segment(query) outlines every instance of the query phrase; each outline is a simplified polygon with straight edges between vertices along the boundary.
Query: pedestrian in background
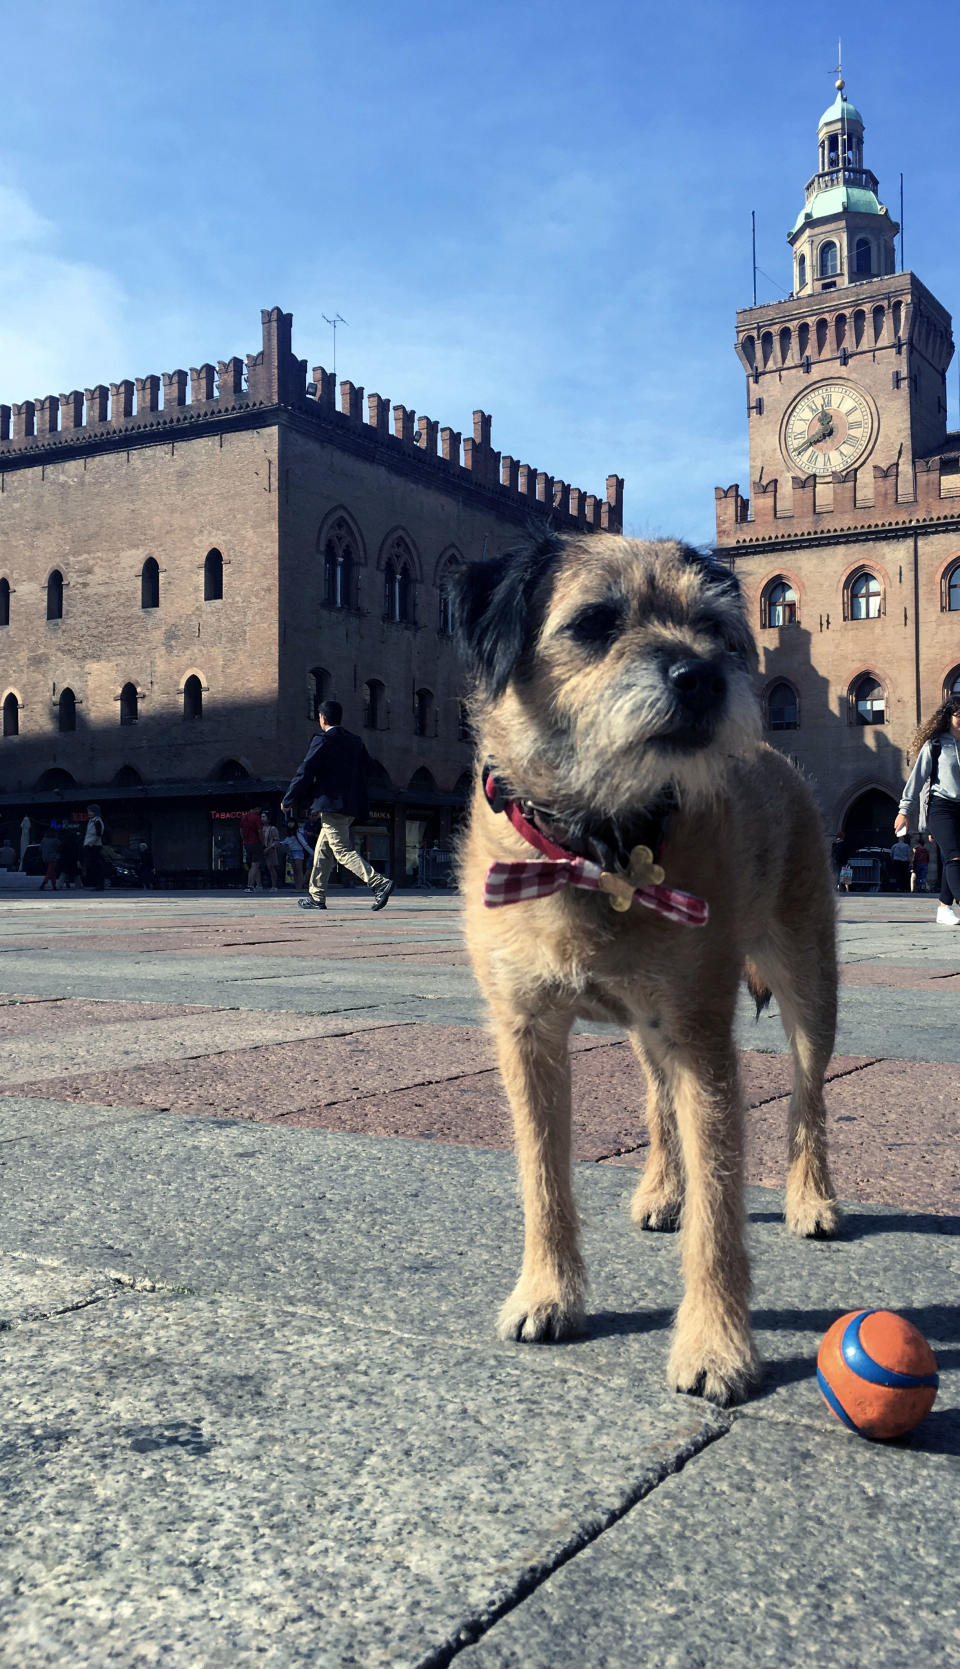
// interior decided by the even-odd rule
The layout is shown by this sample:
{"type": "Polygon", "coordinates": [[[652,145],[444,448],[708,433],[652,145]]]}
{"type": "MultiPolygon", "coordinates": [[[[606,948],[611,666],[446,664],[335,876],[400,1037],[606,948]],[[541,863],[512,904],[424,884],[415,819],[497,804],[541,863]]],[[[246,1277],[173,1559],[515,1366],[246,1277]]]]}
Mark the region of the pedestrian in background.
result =
{"type": "Polygon", "coordinates": [[[320,728],[284,797],[281,808],[285,810],[312,795],[310,813],[321,820],[308,885],[308,897],[298,901],[302,908],[326,909],[326,887],[332,867],[337,862],[368,885],[374,894],[373,911],[384,908],[394,888],[393,881],[380,875],[354,847],[350,832],[352,822],[366,815],[369,756],[361,739],[341,726],[342,705],[332,699],[319,704],[317,721],[320,728]]]}
{"type": "Polygon", "coordinates": [[[926,892],[930,853],[923,835],[919,835],[912,854],[911,875],[911,892],[926,892]]]}
{"type": "Polygon", "coordinates": [[[62,882],[64,891],[79,886],[80,847],[78,831],[72,824],[62,830],[60,838],[60,851],[56,871],[57,880],[62,882]]]}
{"type": "Polygon", "coordinates": [[[104,891],[106,872],[103,851],[105,829],[98,804],[92,804],[87,807],[88,819],[84,838],[82,859],[84,884],[92,890],[104,891]]]}
{"type": "Polygon", "coordinates": [[[917,731],[911,749],[915,756],[915,764],[904,789],[895,823],[895,833],[901,838],[911,825],[931,834],[939,849],[941,870],[941,890],[936,919],[937,924],[949,928],[960,927],[960,793],[960,696],[950,696],[917,731]]]}
{"type": "Polygon", "coordinates": [[[264,856],[262,815],[260,806],[241,812],[239,820],[244,862],[247,868],[246,890],[250,892],[262,890],[260,872],[264,856]]]}
{"type": "Polygon", "coordinates": [[[900,836],[891,847],[890,853],[896,890],[905,893],[909,890],[911,876],[912,856],[912,850],[909,844],[904,838],[900,836]]]}
{"type": "Polygon", "coordinates": [[[51,890],[56,890],[56,882],[57,870],[61,849],[61,841],[54,830],[48,829],[44,834],[40,843],[40,857],[45,866],[44,875],[39,890],[45,890],[49,881],[51,890]]]}
{"type": "MultiPolygon", "coordinates": [[[[294,820],[287,820],[285,835],[280,844],[290,864],[294,890],[300,893],[304,891],[305,883],[305,864],[308,853],[294,820]]],[[[312,858],[312,847],[309,854],[312,858]]]]}
{"type": "Polygon", "coordinates": [[[279,875],[279,865],[282,856],[279,831],[270,818],[269,812],[265,811],[262,815],[262,836],[264,855],[264,863],[271,888],[277,889],[280,884],[279,875]]]}

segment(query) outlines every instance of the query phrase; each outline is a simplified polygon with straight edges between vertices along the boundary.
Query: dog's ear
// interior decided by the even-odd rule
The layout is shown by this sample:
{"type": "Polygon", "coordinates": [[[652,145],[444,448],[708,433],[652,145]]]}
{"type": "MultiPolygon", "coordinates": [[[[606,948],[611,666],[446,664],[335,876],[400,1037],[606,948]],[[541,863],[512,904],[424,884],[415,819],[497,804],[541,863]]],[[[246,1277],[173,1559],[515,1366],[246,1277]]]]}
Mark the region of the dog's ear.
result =
{"type": "Polygon", "coordinates": [[[453,593],[456,634],[470,662],[476,679],[495,699],[502,694],[532,648],[544,614],[544,581],[556,565],[564,546],[561,536],[549,531],[540,533],[527,544],[492,558],[467,564],[459,571],[453,593]]]}

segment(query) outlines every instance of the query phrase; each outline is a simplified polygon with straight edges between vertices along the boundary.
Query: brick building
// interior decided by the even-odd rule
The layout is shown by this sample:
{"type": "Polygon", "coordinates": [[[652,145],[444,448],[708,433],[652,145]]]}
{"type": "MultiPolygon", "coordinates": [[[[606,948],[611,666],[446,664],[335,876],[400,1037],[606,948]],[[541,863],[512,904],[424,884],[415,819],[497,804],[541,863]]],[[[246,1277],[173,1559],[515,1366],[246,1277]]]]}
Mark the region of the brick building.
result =
{"type": "Polygon", "coordinates": [[[472,438],[343,381],[337,410],[332,376],[293,357],[291,316],[275,309],[262,312],[262,351],[212,364],[0,407],[0,823],[13,834],[25,812],[38,824],[80,818],[87,800],[99,800],[116,842],[147,837],[160,870],[239,877],[238,811],[261,800],[275,808],[313,732],[316,703],[327,696],[342,701],[346,726],[363,733],[375,762],[371,820],[359,834],[373,861],[400,878],[414,873],[420,840],[449,829],[464,798],[471,753],[460,706],[460,673],[450,634],[449,580],[458,565],[507,546],[539,517],[563,529],[621,528],[623,482],[611,475],[603,501],[492,450],[489,415],[476,411],[472,438]]]}
{"type": "Polygon", "coordinates": [[[807,769],[830,830],[844,828],[850,846],[891,843],[894,812],[907,769],[906,750],[918,722],[960,685],[960,435],[947,433],[946,371],[953,354],[950,315],[913,273],[895,270],[896,223],[878,200],[878,181],[863,163],[863,117],[846,97],[843,82],[818,126],[816,170],[806,186],[804,205],[788,238],[793,250],[794,288],[788,300],[738,311],[736,351],[745,372],[752,489],[748,499],[737,485],[716,489],[717,550],[735,569],[745,589],[759,644],[767,738],[807,769]]]}

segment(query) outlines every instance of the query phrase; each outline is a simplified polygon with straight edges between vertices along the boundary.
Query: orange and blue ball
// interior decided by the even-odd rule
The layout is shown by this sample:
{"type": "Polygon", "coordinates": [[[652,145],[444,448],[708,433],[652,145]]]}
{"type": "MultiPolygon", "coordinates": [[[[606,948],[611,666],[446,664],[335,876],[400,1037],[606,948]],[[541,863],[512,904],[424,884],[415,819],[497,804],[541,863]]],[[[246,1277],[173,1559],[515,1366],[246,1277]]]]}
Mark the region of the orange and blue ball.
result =
{"type": "Polygon", "coordinates": [[[833,1323],[824,1337],[817,1357],[817,1377],[820,1391],[831,1412],[849,1428],[872,1440],[887,1440],[905,1435],[916,1427],[933,1406],[939,1384],[936,1359],[925,1337],[906,1318],[887,1310],[862,1310],[848,1313],[833,1323]]]}

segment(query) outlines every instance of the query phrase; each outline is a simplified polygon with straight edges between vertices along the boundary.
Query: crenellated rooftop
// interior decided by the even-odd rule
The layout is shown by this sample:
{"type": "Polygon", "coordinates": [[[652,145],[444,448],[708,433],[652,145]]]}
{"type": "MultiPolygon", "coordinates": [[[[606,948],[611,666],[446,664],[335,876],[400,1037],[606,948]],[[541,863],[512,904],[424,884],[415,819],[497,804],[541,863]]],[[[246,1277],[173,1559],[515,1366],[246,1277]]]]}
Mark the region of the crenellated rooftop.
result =
{"type": "Polygon", "coordinates": [[[390,454],[449,479],[452,474],[497,496],[549,512],[560,527],[622,531],[623,479],[613,474],[606,478],[604,498],[588,493],[491,447],[491,415],[475,410],[472,438],[375,393],[368,396],[364,413],[364,390],[344,379],[336,390],[333,375],[318,365],[307,382],[307,363],[292,352],[292,315],[275,308],[262,310],[262,347],[258,353],[170,371],[0,406],[0,472],[82,449],[86,451],[171,438],[171,430],[241,421],[273,409],[286,409],[336,443],[361,438],[390,454]]]}

